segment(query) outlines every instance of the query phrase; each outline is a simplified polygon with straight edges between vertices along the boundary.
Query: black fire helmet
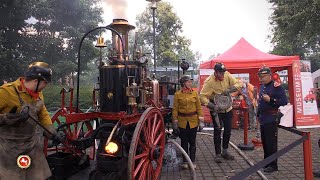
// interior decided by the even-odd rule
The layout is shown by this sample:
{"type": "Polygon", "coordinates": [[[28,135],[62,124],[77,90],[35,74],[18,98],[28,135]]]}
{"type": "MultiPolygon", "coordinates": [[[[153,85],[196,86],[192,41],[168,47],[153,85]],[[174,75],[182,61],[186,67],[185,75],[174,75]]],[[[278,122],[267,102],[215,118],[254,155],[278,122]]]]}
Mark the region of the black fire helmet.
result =
{"type": "Polygon", "coordinates": [[[214,65],[214,70],[218,72],[222,72],[222,73],[226,71],[226,68],[224,64],[220,62],[216,62],[215,67],[214,65]]]}
{"type": "Polygon", "coordinates": [[[47,82],[51,82],[51,80],[52,70],[50,69],[48,64],[44,62],[33,62],[33,63],[29,65],[28,69],[25,73],[25,77],[29,79],[34,79],[43,80],[47,82]]]}

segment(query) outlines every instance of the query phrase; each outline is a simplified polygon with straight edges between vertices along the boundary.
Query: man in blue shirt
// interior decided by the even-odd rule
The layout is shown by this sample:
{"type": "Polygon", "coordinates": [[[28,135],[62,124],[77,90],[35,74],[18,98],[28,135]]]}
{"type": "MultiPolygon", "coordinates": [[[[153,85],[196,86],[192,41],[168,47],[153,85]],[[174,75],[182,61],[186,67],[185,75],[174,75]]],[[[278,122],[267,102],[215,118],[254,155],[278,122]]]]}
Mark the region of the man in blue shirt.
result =
{"type": "MultiPolygon", "coordinates": [[[[263,146],[264,154],[264,160],[268,157],[277,152],[278,137],[277,139],[278,131],[277,127],[278,123],[277,113],[279,107],[287,104],[288,102],[284,88],[280,86],[275,87],[274,82],[271,75],[272,75],[270,67],[263,66],[265,67],[260,68],[258,72],[259,79],[261,83],[259,96],[258,109],[258,116],[260,123],[261,134],[261,138],[263,146]]],[[[264,172],[270,173],[278,170],[277,160],[274,160],[264,168],[264,172]]]]}

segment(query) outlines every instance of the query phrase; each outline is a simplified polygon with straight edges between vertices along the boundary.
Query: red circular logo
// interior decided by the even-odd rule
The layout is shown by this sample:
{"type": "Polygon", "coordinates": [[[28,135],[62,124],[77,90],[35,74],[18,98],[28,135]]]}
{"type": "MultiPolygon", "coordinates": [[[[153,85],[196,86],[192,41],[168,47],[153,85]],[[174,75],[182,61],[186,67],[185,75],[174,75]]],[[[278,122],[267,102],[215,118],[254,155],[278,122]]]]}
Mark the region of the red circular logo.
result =
{"type": "Polygon", "coordinates": [[[31,165],[31,158],[27,155],[20,155],[17,159],[17,164],[19,168],[26,169],[31,165]]]}

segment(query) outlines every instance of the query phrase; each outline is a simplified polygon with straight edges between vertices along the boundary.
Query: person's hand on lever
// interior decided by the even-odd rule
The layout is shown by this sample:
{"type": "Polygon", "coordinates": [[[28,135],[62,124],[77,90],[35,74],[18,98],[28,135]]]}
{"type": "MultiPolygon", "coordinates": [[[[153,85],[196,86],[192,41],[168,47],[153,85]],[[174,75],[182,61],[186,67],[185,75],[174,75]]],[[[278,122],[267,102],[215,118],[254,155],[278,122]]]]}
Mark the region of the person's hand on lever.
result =
{"type": "Polygon", "coordinates": [[[65,135],[64,133],[60,131],[61,132],[59,132],[52,134],[51,138],[53,142],[53,145],[57,145],[64,142],[66,139],[65,135]]]}

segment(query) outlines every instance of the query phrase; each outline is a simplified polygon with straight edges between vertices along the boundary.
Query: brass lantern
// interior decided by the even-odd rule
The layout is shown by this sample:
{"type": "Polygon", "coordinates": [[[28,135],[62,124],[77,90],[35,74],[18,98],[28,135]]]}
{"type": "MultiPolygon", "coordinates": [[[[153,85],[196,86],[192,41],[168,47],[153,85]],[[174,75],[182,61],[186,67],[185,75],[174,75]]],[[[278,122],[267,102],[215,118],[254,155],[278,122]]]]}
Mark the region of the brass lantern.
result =
{"type": "Polygon", "coordinates": [[[101,37],[101,33],[99,37],[97,40],[97,45],[96,43],[95,47],[102,48],[106,47],[106,44],[104,43],[104,39],[105,38],[101,37]]]}

